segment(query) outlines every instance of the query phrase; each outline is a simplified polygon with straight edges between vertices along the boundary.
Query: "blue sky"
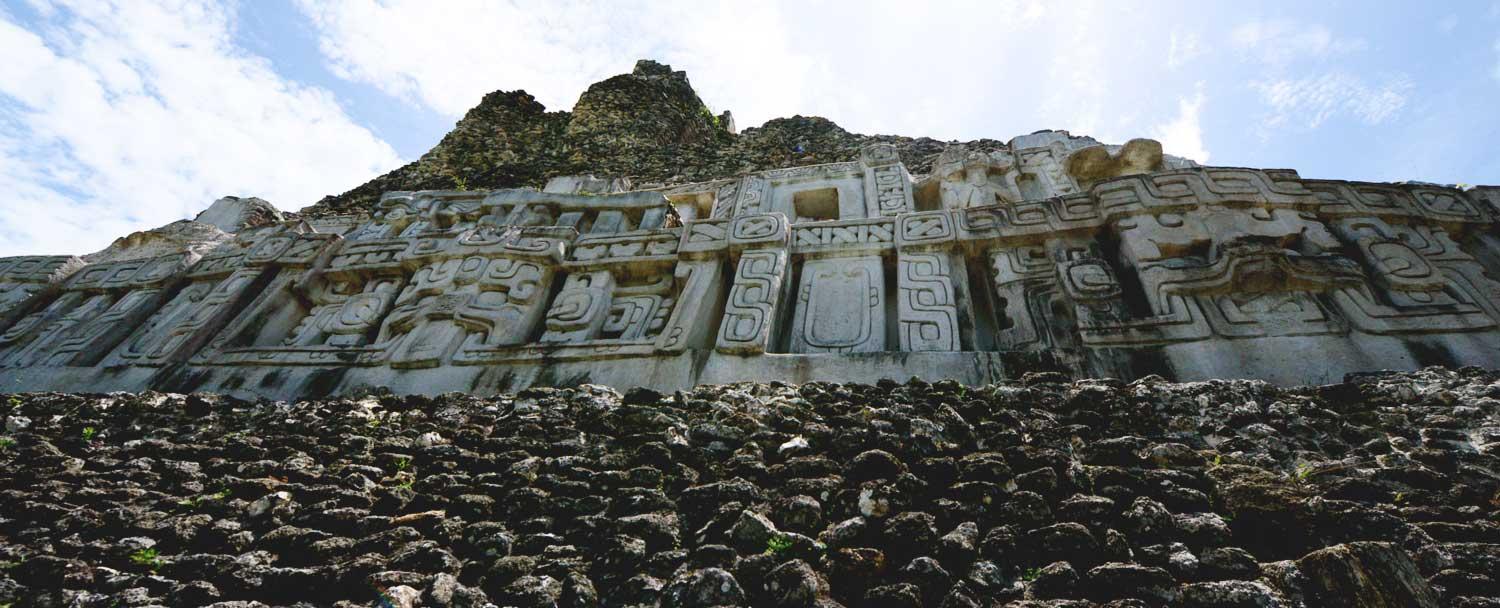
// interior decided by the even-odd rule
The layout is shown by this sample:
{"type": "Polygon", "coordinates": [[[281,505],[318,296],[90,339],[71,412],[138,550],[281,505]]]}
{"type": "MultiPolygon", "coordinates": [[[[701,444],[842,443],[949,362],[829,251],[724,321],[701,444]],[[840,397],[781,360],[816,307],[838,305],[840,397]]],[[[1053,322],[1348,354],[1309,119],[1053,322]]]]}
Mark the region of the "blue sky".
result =
{"type": "Polygon", "coordinates": [[[92,252],[127,233],[190,217],[221,195],[260,196],[292,211],[418,158],[489,90],[525,88],[551,109],[568,109],[589,83],[629,70],[637,58],[652,57],[684,70],[713,110],[732,110],[741,129],[793,114],[826,116],[851,131],[956,139],[1007,138],[1041,129],[1062,128],[1112,143],[1143,136],[1162,140],[1168,152],[1216,165],[1295,168],[1308,177],[1500,185],[1500,0],[1434,3],[1342,2],[818,2],[508,2],[453,0],[199,2],[0,0],[0,213],[0,255],[92,252]]]}

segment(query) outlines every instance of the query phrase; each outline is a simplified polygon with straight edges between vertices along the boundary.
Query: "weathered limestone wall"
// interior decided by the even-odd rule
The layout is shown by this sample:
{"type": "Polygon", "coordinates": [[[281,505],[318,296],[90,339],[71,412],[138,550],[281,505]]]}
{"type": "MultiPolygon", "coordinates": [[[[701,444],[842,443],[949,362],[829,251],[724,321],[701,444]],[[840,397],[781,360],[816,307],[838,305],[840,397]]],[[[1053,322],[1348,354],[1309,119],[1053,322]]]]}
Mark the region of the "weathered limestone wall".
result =
{"type": "Polygon", "coordinates": [[[0,258],[0,385],[9,390],[207,390],[293,399],[386,385],[397,392],[504,391],[528,386],[591,383],[673,389],[709,382],[948,378],[980,384],[1043,369],[1083,376],[1264,379],[1284,384],[1332,382],[1353,371],[1418,368],[1429,364],[1500,366],[1500,239],[1494,227],[1500,188],[1461,190],[1422,184],[1380,184],[1301,179],[1294,171],[1204,167],[1162,155],[1158,143],[1139,139],[1117,147],[1048,131],[1015,139],[999,152],[947,149],[928,176],[913,179],[890,145],[868,145],[858,161],[773,170],[653,191],[630,191],[623,180],[566,178],[536,190],[389,192],[372,216],[297,220],[245,228],[224,244],[149,258],[89,264],[71,257],[0,258]]]}

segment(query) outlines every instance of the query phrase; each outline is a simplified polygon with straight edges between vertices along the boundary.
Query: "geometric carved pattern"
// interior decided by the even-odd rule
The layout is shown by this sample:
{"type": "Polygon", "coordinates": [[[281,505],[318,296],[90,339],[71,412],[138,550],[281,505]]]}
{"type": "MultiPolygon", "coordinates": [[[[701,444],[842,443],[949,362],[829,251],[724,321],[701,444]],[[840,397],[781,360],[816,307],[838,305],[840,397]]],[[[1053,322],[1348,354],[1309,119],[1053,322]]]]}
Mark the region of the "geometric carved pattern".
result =
{"type": "Polygon", "coordinates": [[[898,305],[900,349],[906,352],[929,351],[960,351],[957,309],[953,295],[954,289],[949,253],[932,253],[903,252],[899,259],[898,278],[899,300],[898,305]]]}
{"type": "Polygon", "coordinates": [[[745,252],[741,255],[728,298],[717,342],[717,349],[721,352],[737,354],[757,354],[765,352],[771,335],[771,326],[780,298],[787,262],[787,253],[783,250],[754,250],[745,252]]]}

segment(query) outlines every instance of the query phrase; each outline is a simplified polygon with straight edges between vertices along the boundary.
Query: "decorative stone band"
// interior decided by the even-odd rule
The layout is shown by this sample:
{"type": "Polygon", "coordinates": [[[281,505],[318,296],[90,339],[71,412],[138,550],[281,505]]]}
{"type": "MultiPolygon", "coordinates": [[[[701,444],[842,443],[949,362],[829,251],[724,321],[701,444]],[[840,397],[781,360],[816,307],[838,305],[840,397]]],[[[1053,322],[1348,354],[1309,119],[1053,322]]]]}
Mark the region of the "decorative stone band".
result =
{"type": "Polygon", "coordinates": [[[1033,368],[1118,377],[1157,373],[1185,379],[1241,375],[1290,382],[1317,382],[1346,371],[1436,363],[1500,366],[1500,240],[1494,229],[1499,188],[1463,190],[1420,184],[1371,184],[1300,179],[1294,171],[1207,167],[1119,175],[1152,151],[1092,152],[1074,168],[1067,147],[1043,142],[1001,155],[945,154],[944,171],[1011,171],[990,204],[971,190],[961,199],[943,198],[929,180],[915,184],[891,148],[869,147],[856,162],[783,169],[657,191],[587,195],[529,191],[389,193],[368,220],[286,224],[248,231],[201,258],[187,254],[87,265],[75,257],[0,258],[0,384],[17,389],[206,389],[294,396],[384,385],[403,391],[496,390],[591,380],[675,387],[700,381],[900,378],[915,374],[983,381],[1033,368]],[[1316,368],[1299,362],[1313,352],[1321,359],[1316,368]]]}

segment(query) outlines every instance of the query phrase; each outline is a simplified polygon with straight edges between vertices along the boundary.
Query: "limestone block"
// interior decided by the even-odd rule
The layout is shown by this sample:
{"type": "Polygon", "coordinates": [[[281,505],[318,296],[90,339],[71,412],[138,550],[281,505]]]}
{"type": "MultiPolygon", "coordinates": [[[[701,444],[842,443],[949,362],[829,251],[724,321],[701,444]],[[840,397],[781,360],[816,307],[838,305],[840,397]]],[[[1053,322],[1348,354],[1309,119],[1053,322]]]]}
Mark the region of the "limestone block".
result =
{"type": "Polygon", "coordinates": [[[1160,142],[1149,139],[1133,139],[1114,149],[1101,145],[1091,146],[1074,151],[1068,157],[1066,163],[1067,172],[1085,189],[1096,182],[1117,177],[1147,173],[1162,169],[1164,156],[1160,142]]]}
{"type": "Polygon", "coordinates": [[[568,194],[607,194],[623,192],[631,190],[629,178],[601,178],[590,175],[570,175],[550,178],[544,187],[542,192],[568,194]]]}

